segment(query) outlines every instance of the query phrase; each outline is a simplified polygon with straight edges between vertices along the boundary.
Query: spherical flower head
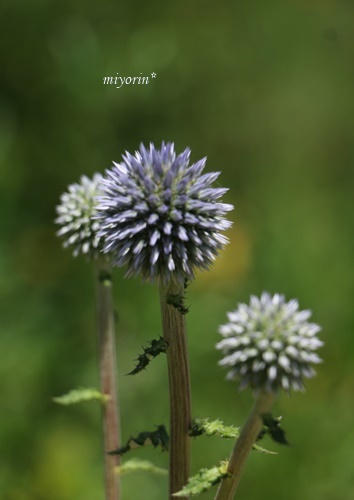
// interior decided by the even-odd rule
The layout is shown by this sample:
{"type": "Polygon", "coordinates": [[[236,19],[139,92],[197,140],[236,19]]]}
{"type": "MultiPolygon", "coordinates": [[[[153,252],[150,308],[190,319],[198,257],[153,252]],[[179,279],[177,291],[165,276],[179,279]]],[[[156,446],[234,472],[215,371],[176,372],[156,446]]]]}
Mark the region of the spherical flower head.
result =
{"type": "Polygon", "coordinates": [[[61,195],[61,202],[56,208],[58,216],[54,221],[62,227],[56,234],[64,239],[63,247],[72,247],[74,256],[84,254],[94,258],[98,255],[102,247],[102,239],[97,235],[98,223],[92,218],[96,211],[96,198],[100,192],[99,188],[102,178],[101,174],[96,173],[91,180],[85,176],[81,176],[80,183],[69,184],[68,191],[61,195]]]}
{"type": "Polygon", "coordinates": [[[226,212],[232,209],[232,205],[221,203],[217,200],[228,190],[224,188],[212,188],[212,184],[218,177],[221,172],[202,174],[206,162],[205,158],[192,165],[189,164],[190,151],[188,148],[177,157],[172,143],[162,143],[161,149],[156,149],[152,143],[148,150],[142,144],[134,156],[126,152],[121,163],[115,163],[112,169],[107,171],[102,183],[102,196],[98,197],[97,218],[100,225],[99,235],[105,240],[104,252],[112,252],[114,265],[127,267],[127,276],[142,275],[144,279],[166,283],[173,278],[182,283],[186,279],[192,279],[196,269],[205,269],[209,268],[219,251],[229,240],[220,233],[230,227],[231,223],[224,218],[226,212]]]}
{"type": "Polygon", "coordinates": [[[225,356],[218,364],[230,369],[227,375],[228,380],[240,380],[240,388],[251,387],[256,393],[263,390],[271,392],[278,392],[281,388],[287,391],[294,390],[303,390],[303,379],[312,377],[315,373],[311,365],[322,361],[314,351],[324,344],[316,337],[321,328],[317,324],[306,321],[311,317],[311,311],[307,310],[299,311],[298,301],[294,299],[286,302],[284,296],[277,294],[273,296],[264,291],[260,298],[251,295],[250,305],[239,304],[236,311],[228,313],[229,322],[219,328],[219,332],[224,338],[216,346],[225,356]]]}

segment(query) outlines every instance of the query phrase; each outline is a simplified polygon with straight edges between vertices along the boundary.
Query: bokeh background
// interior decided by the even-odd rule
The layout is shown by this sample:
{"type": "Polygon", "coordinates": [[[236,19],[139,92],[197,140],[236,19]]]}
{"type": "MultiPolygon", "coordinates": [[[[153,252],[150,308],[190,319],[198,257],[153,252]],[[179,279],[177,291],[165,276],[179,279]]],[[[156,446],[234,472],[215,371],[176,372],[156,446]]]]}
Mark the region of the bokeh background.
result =
{"type": "MultiPolygon", "coordinates": [[[[219,417],[229,424],[241,425],[253,401],[249,392],[239,393],[235,385],[225,381],[214,346],[218,339],[217,328],[237,303],[265,290],[299,298],[301,307],[313,309],[313,320],[322,325],[324,365],[319,366],[318,376],[307,384],[307,393],[279,397],[274,413],[281,415],[291,447],[286,448],[267,441],[263,444],[280,453],[274,457],[252,453],[239,490],[240,498],[286,500],[354,499],[354,426],[353,246],[354,76],[354,3],[342,0],[224,2],[117,2],[25,0],[2,0],[0,8],[0,203],[1,207],[0,272],[0,498],[4,500],[103,500],[99,406],[91,402],[74,407],[58,407],[50,399],[78,386],[97,386],[93,275],[91,265],[62,249],[53,221],[60,194],[81,176],[103,171],[126,150],[134,151],[141,142],[173,140],[178,151],[190,145],[193,161],[208,156],[207,170],[221,170],[220,185],[231,188],[224,200],[235,205],[234,224],[228,235],[231,241],[210,272],[200,273],[188,291],[188,324],[194,416],[219,417]],[[103,85],[103,76],[142,76],[158,74],[148,85],[123,86],[103,85]]],[[[124,271],[118,269],[114,274],[116,307],[118,312],[117,337],[123,438],[168,421],[166,366],[162,355],[141,375],[126,377],[142,344],[160,335],[159,303],[156,287],[133,280],[123,280],[124,271]]],[[[123,478],[123,499],[166,499],[167,478],[141,473],[123,478]]],[[[233,442],[201,437],[193,442],[193,472],[227,458],[233,442]]],[[[146,448],[133,454],[165,468],[168,454],[146,448]]]]}

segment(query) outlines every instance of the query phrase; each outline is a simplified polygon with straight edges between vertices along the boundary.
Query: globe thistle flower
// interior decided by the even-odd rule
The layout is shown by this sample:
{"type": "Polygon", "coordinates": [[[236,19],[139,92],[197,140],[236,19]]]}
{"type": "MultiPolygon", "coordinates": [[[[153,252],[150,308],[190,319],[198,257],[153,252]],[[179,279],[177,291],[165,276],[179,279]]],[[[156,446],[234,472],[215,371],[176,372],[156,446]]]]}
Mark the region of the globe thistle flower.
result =
{"type": "Polygon", "coordinates": [[[186,279],[192,279],[196,269],[207,269],[229,239],[220,233],[230,227],[231,223],[224,218],[226,212],[232,209],[232,205],[221,203],[217,200],[228,190],[224,188],[212,188],[212,184],[218,177],[220,172],[209,173],[201,175],[205,165],[206,157],[190,166],[189,162],[190,152],[189,147],[177,156],[172,143],[163,143],[159,150],[151,143],[149,150],[142,144],[134,156],[126,152],[121,163],[115,163],[112,169],[107,171],[101,185],[103,194],[98,197],[97,217],[100,227],[98,235],[104,239],[104,252],[112,252],[114,265],[127,267],[127,276],[140,275],[151,281],[159,280],[163,283],[168,283],[173,276],[181,283],[186,279]]]}
{"type": "Polygon", "coordinates": [[[81,176],[80,183],[69,184],[68,191],[61,195],[61,203],[56,208],[58,216],[54,221],[62,226],[56,234],[64,239],[63,247],[72,247],[74,256],[81,254],[89,255],[96,258],[102,246],[102,239],[97,235],[98,222],[92,219],[93,216],[96,212],[96,197],[100,193],[99,186],[102,179],[102,174],[96,173],[91,180],[85,176],[81,176]]]}
{"type": "Polygon", "coordinates": [[[310,378],[316,373],[310,365],[320,363],[321,359],[314,351],[324,344],[315,336],[321,329],[318,325],[307,321],[311,315],[311,311],[307,310],[299,311],[298,301],[294,299],[286,303],[284,295],[276,294],[272,297],[268,292],[263,292],[260,298],[251,295],[250,305],[239,304],[236,311],[228,313],[229,322],[219,328],[219,332],[224,338],[216,346],[225,356],[218,364],[230,369],[226,378],[230,380],[240,379],[240,389],[249,386],[257,392],[263,390],[276,392],[280,389],[289,390],[303,390],[303,378],[310,378]]]}

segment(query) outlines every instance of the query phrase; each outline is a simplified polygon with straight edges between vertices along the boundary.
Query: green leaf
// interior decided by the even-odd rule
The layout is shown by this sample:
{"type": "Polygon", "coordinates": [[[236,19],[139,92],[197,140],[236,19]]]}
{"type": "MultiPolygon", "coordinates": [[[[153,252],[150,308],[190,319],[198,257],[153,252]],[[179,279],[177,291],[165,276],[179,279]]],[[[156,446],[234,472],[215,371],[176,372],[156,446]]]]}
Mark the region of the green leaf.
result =
{"type": "Polygon", "coordinates": [[[64,405],[68,405],[75,404],[83,402],[96,400],[102,403],[106,403],[110,397],[110,396],[104,394],[94,388],[79,388],[70,391],[66,394],[58,397],[52,397],[53,401],[59,404],[64,405]]]}
{"type": "Polygon", "coordinates": [[[279,453],[272,451],[268,450],[258,445],[254,444],[252,448],[256,451],[262,453],[272,455],[276,455],[279,453]]]}
{"type": "Polygon", "coordinates": [[[221,436],[223,438],[230,439],[230,438],[234,439],[238,437],[240,433],[240,429],[238,427],[230,426],[225,426],[222,421],[218,419],[211,421],[207,418],[205,419],[195,419],[192,424],[192,428],[190,432],[190,436],[195,437],[204,434],[208,436],[217,435],[221,436]]]}
{"type": "Polygon", "coordinates": [[[127,374],[130,375],[134,375],[145,369],[152,359],[153,359],[162,353],[166,353],[167,344],[165,340],[161,336],[158,340],[154,339],[155,340],[150,341],[150,346],[144,349],[143,354],[139,354],[137,360],[136,358],[137,363],[136,367],[132,371],[127,374]]]}
{"type": "Polygon", "coordinates": [[[195,496],[200,494],[208,490],[213,486],[217,484],[224,478],[228,476],[227,468],[228,466],[228,462],[222,462],[219,466],[215,466],[209,469],[205,468],[201,469],[196,475],[189,478],[188,483],[182,490],[172,495],[176,497],[191,496],[195,496]]]}
{"type": "Polygon", "coordinates": [[[189,284],[188,280],[185,280],[184,285],[184,294],[182,295],[176,294],[178,295],[171,294],[167,295],[166,300],[167,304],[171,305],[172,306],[179,311],[181,315],[186,315],[189,311],[190,306],[185,306],[184,302],[185,300],[185,294],[187,287],[188,289],[189,284]]]}
{"type": "MultiPolygon", "coordinates": [[[[204,434],[208,436],[217,435],[223,438],[228,439],[237,439],[240,434],[240,428],[232,426],[225,426],[221,420],[217,419],[215,421],[211,421],[207,418],[205,419],[195,419],[192,424],[192,428],[189,434],[192,437],[196,437],[200,435],[204,434]]],[[[267,454],[277,454],[277,453],[266,449],[258,445],[254,444],[252,448],[256,451],[267,454]]]]}
{"type": "Polygon", "coordinates": [[[151,473],[164,475],[169,473],[167,470],[156,466],[150,461],[137,459],[136,458],[127,461],[120,465],[115,468],[116,474],[122,475],[133,472],[145,471],[151,473]]]}
{"type": "Polygon", "coordinates": [[[164,425],[159,425],[155,431],[150,432],[144,431],[140,433],[135,437],[130,437],[125,445],[116,450],[109,451],[108,453],[112,455],[116,454],[118,455],[122,455],[131,450],[135,448],[151,445],[155,448],[160,445],[163,452],[168,449],[169,439],[166,429],[164,425]]]}
{"type": "Polygon", "coordinates": [[[273,417],[271,413],[262,414],[262,418],[265,429],[264,428],[263,433],[269,434],[274,441],[286,445],[290,445],[286,438],[285,432],[280,426],[281,421],[281,417],[273,417]]]}

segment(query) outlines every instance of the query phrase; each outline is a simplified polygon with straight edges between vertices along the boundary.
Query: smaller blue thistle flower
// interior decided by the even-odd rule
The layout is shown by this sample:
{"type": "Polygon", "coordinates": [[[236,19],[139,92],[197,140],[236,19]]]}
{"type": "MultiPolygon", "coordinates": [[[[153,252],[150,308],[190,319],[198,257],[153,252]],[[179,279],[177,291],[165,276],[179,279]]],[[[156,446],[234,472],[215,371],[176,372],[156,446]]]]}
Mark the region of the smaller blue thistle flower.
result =
{"type": "Polygon", "coordinates": [[[110,252],[113,256],[113,264],[120,266],[127,266],[127,277],[140,274],[147,280],[168,283],[174,276],[180,284],[186,279],[192,279],[196,269],[208,269],[219,252],[229,240],[220,233],[232,225],[223,217],[233,206],[216,201],[228,190],[224,188],[212,188],[212,184],[218,177],[221,172],[202,174],[206,162],[205,158],[192,165],[189,164],[190,151],[189,147],[177,157],[172,143],[162,143],[161,149],[156,149],[152,143],[148,150],[143,144],[134,156],[127,152],[123,157],[123,163],[115,163],[112,169],[107,171],[101,185],[102,195],[98,197],[97,216],[100,228],[98,235],[104,239],[104,252],[110,252]]]}
{"type": "Polygon", "coordinates": [[[92,218],[96,211],[96,197],[100,192],[99,188],[102,178],[102,174],[96,173],[92,179],[82,175],[79,183],[74,183],[68,186],[68,191],[62,194],[60,199],[61,203],[56,208],[58,216],[54,222],[62,226],[56,234],[64,239],[63,247],[72,247],[74,256],[81,254],[96,258],[101,250],[102,246],[102,240],[97,232],[99,223],[92,218]]]}
{"type": "Polygon", "coordinates": [[[240,389],[249,386],[257,392],[264,390],[271,392],[276,392],[281,389],[288,390],[304,390],[303,378],[312,378],[316,373],[310,365],[319,363],[322,361],[314,351],[324,344],[316,335],[321,329],[318,324],[307,322],[312,313],[308,310],[298,311],[299,306],[298,301],[294,299],[286,303],[284,295],[276,294],[272,297],[268,292],[263,292],[260,298],[251,295],[250,305],[239,304],[236,311],[228,313],[229,322],[219,328],[219,332],[224,338],[216,346],[225,356],[218,364],[230,369],[227,375],[228,380],[240,380],[240,389]]]}

